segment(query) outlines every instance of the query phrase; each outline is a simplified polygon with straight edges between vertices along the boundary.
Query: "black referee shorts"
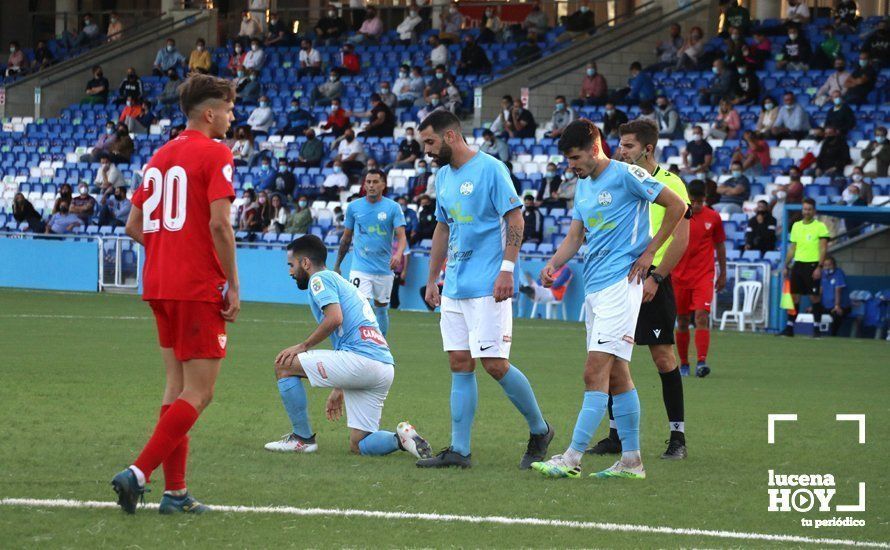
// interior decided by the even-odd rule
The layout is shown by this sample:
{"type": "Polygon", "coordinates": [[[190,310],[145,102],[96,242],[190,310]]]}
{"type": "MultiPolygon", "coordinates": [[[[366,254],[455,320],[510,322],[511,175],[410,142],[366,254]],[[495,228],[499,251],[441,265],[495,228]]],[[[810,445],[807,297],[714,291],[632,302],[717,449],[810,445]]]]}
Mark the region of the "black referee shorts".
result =
{"type": "Polygon", "coordinates": [[[820,281],[813,278],[813,271],[819,266],[818,262],[799,262],[795,261],[790,272],[790,279],[791,293],[798,295],[817,295],[821,293],[820,281]]]}
{"type": "Polygon", "coordinates": [[[674,331],[676,319],[676,302],[670,276],[667,276],[659,286],[654,298],[649,302],[642,303],[639,314],[635,332],[635,344],[640,345],[647,345],[674,344],[674,331]]]}

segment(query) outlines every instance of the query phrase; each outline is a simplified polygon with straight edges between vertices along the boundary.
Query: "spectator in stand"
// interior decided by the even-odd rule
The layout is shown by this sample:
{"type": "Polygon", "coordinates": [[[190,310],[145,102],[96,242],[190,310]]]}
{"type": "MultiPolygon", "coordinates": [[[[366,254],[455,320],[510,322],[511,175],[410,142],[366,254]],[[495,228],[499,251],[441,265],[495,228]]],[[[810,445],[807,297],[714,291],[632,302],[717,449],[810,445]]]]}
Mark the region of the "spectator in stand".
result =
{"type": "Polygon", "coordinates": [[[869,54],[869,58],[874,60],[876,65],[876,69],[885,68],[890,64],[890,19],[886,16],[878,22],[874,31],[867,36],[860,50],[869,54]]]}
{"type": "Polygon", "coordinates": [[[397,26],[396,31],[402,44],[406,46],[417,43],[418,37],[417,31],[422,22],[422,18],[420,16],[416,5],[411,5],[406,13],[405,17],[401,23],[397,26]]]}
{"type": "Polygon", "coordinates": [[[262,232],[262,221],[256,191],[252,188],[248,188],[243,191],[242,198],[244,201],[238,210],[238,222],[237,231],[262,232]]]}
{"type": "Polygon", "coordinates": [[[545,208],[566,208],[566,203],[565,199],[561,198],[559,193],[562,180],[561,176],[557,171],[557,165],[551,162],[547,164],[536,198],[536,204],[545,208]]]}
{"type": "Polygon", "coordinates": [[[540,243],[543,237],[543,216],[535,205],[533,195],[527,193],[523,200],[524,204],[522,210],[522,215],[524,223],[522,242],[527,242],[536,244],[540,243]]]}
{"type": "Polygon", "coordinates": [[[168,70],[173,69],[178,70],[180,66],[184,64],[186,60],[176,47],[174,38],[168,38],[165,45],[157,53],[153,65],[153,74],[156,76],[163,76],[168,70]]]}
{"type": "Polygon", "coordinates": [[[854,0],[840,0],[833,12],[834,24],[840,34],[855,34],[861,18],[857,16],[858,6],[854,0]]]}
{"type": "Polygon", "coordinates": [[[603,131],[606,138],[614,138],[619,136],[618,130],[620,126],[628,121],[628,115],[623,111],[616,108],[615,103],[611,101],[607,101],[605,105],[603,121],[604,126],[603,131]]]}
{"type": "Polygon", "coordinates": [[[731,161],[740,163],[745,176],[752,177],[767,173],[771,162],[770,155],[769,144],[765,141],[755,132],[747,130],[743,133],[743,138],[748,148],[743,152],[741,147],[736,148],[731,161]]]}
{"type": "Polygon", "coordinates": [[[143,99],[141,102],[141,113],[137,116],[129,116],[125,121],[128,131],[132,133],[143,134],[147,134],[152,126],[157,119],[152,111],[152,103],[147,99],[143,99]]]}
{"type": "Polygon", "coordinates": [[[813,63],[814,68],[823,69],[828,69],[832,68],[834,60],[842,55],[841,47],[842,45],[835,35],[835,29],[833,25],[828,25],[822,28],[824,38],[815,50],[813,58],[813,63]]]}
{"type": "MultiPolygon", "coordinates": [[[[785,184],[776,184],[770,193],[772,210],[773,216],[778,219],[782,214],[784,209],[784,204],[801,204],[804,193],[804,187],[801,180],[801,172],[799,168],[792,166],[789,170],[789,183],[785,184]]],[[[800,218],[799,214],[789,215],[789,222],[793,223],[796,220],[800,218]]]]}
{"type": "Polygon", "coordinates": [[[512,96],[508,95],[504,95],[501,100],[501,109],[498,115],[492,123],[489,128],[492,132],[501,137],[507,137],[507,126],[510,121],[513,102],[512,96]]]}
{"type": "Polygon", "coordinates": [[[234,44],[233,52],[230,56],[227,66],[230,75],[235,76],[240,76],[238,72],[243,72],[243,65],[246,54],[244,51],[243,47],[239,42],[234,44]]]}
{"type": "Polygon", "coordinates": [[[327,45],[331,45],[336,44],[347,30],[347,26],[344,20],[338,13],[334,6],[330,6],[327,11],[324,17],[320,18],[316,24],[315,33],[319,41],[327,45]]]}
{"type": "Polygon", "coordinates": [[[387,81],[381,81],[379,84],[378,93],[380,96],[382,102],[391,110],[395,112],[398,106],[398,99],[393,92],[389,82],[387,81]]]}
{"type": "Polygon", "coordinates": [[[616,92],[615,97],[615,102],[619,103],[623,102],[629,105],[637,105],[643,102],[653,102],[656,94],[654,81],[649,73],[642,71],[642,67],[640,63],[636,61],[629,66],[630,76],[627,87],[616,92]]]}
{"type": "MultiPolygon", "coordinates": [[[[844,206],[868,206],[869,203],[864,195],[863,182],[851,183],[842,191],[841,198],[838,204],[844,206]]],[[[849,222],[847,225],[847,231],[850,232],[852,228],[849,222]]]]}
{"type": "Polygon", "coordinates": [[[100,165],[97,170],[94,182],[94,187],[98,189],[100,193],[105,193],[117,187],[127,187],[121,172],[114,163],[111,162],[108,154],[101,154],[99,158],[100,165]]]}
{"type": "Polygon", "coordinates": [[[758,251],[762,254],[768,251],[772,251],[776,249],[777,236],[777,221],[770,212],[768,203],[764,200],[759,200],[755,208],[755,215],[748,219],[745,231],[745,250],[754,250],[758,251]]]}
{"type": "Polygon", "coordinates": [[[350,112],[348,116],[354,116],[360,118],[371,117],[364,130],[359,135],[363,137],[393,137],[393,132],[396,125],[396,118],[393,112],[382,100],[379,94],[372,92],[370,99],[371,109],[367,111],[358,113],[350,112]]]}
{"type": "Polygon", "coordinates": [[[443,41],[450,43],[457,43],[460,38],[460,31],[463,25],[464,17],[460,12],[456,3],[452,3],[447,10],[440,11],[440,27],[439,38],[443,41]]]}
{"type": "Polygon", "coordinates": [[[426,85],[423,75],[423,69],[419,66],[414,66],[411,70],[411,74],[408,80],[408,90],[406,93],[403,86],[402,96],[400,94],[400,105],[404,107],[409,107],[423,102],[426,85]],[[406,104],[413,95],[414,103],[410,105],[406,104]]]}
{"type": "Polygon", "coordinates": [[[117,136],[115,131],[116,127],[114,121],[108,121],[105,126],[105,130],[98,138],[93,148],[89,154],[83,155],[80,159],[81,162],[87,162],[91,163],[99,161],[102,155],[108,153],[113,142],[117,136]]]}
{"type": "Polygon", "coordinates": [[[321,84],[312,90],[310,97],[310,106],[327,106],[332,104],[335,99],[338,104],[343,92],[344,87],[340,77],[340,73],[338,69],[331,69],[329,76],[328,81],[321,84]]]}
{"type": "Polygon", "coordinates": [[[684,127],[677,109],[671,103],[666,94],[660,93],[656,99],[657,110],[655,111],[659,130],[659,137],[674,140],[683,139],[684,127]]]}
{"type": "Polygon", "coordinates": [[[744,62],[744,55],[743,51],[746,45],[745,39],[740,30],[734,27],[730,27],[729,32],[724,38],[725,51],[723,57],[725,64],[731,70],[744,62]]]}
{"type": "Polygon", "coordinates": [[[254,151],[254,139],[248,127],[244,126],[238,126],[235,131],[235,140],[231,147],[233,157],[235,166],[242,166],[249,165],[253,159],[254,151]]]}
{"type": "Polygon", "coordinates": [[[298,58],[299,66],[297,70],[297,76],[300,78],[308,76],[317,76],[321,74],[322,66],[321,56],[318,50],[314,48],[311,40],[304,38],[301,42],[301,47],[298,58]]]}
{"type": "Polygon", "coordinates": [[[824,131],[824,137],[821,143],[821,147],[816,158],[816,175],[820,176],[824,175],[829,176],[842,175],[846,166],[852,164],[849,147],[845,137],[837,128],[826,125],[824,131]]]}
{"type": "Polygon", "coordinates": [[[512,106],[511,117],[506,129],[510,138],[534,138],[537,124],[532,113],[528,109],[524,108],[520,99],[515,99],[512,106]]]}
{"type": "Polygon", "coordinates": [[[266,232],[277,233],[275,234],[284,232],[287,222],[289,214],[289,210],[282,199],[282,194],[275,193],[270,196],[271,224],[266,228],[266,232]]]}
{"type": "Polygon", "coordinates": [[[118,121],[127,125],[131,124],[131,120],[139,117],[142,113],[142,102],[132,98],[127,98],[125,105],[120,114],[118,121]]]}
{"type": "Polygon", "coordinates": [[[564,130],[576,117],[575,113],[568,105],[564,96],[560,95],[555,97],[555,104],[553,113],[550,122],[550,129],[548,133],[548,137],[555,138],[559,138],[564,130]]]}
{"type": "Polygon", "coordinates": [[[700,89],[700,104],[703,105],[717,106],[723,98],[732,97],[734,82],[733,75],[726,67],[723,59],[716,59],[712,65],[712,73],[715,75],[710,87],[700,89]]]}
{"type": "Polygon", "coordinates": [[[127,197],[127,191],[126,187],[117,187],[109,189],[102,194],[101,203],[101,208],[99,218],[99,225],[105,226],[122,227],[126,225],[132,205],[130,201],[127,197]]]}
{"type": "Polygon", "coordinates": [[[539,36],[546,35],[550,30],[549,17],[542,9],[539,1],[537,1],[532,4],[532,9],[521,24],[521,27],[528,35],[533,33],[539,36]]]}
{"type": "Polygon", "coordinates": [[[351,126],[350,120],[345,110],[341,106],[341,102],[339,98],[331,100],[329,108],[329,114],[327,120],[321,127],[323,130],[330,131],[334,136],[339,137],[351,126]]]}
{"type": "Polygon", "coordinates": [[[134,152],[135,146],[126,124],[120,123],[116,127],[116,138],[109,148],[110,159],[114,162],[128,164],[134,152]]]}
{"type": "Polygon", "coordinates": [[[424,194],[419,196],[418,227],[415,239],[410,244],[413,246],[424,240],[431,239],[435,228],[437,224],[435,206],[429,196],[424,194]]]}
{"type": "Polygon", "coordinates": [[[448,85],[446,81],[447,74],[447,70],[444,65],[441,65],[436,67],[432,78],[424,90],[424,97],[428,99],[432,94],[436,94],[441,98],[445,95],[445,91],[448,85]]]}
{"type": "Polygon", "coordinates": [[[824,311],[828,312],[832,319],[831,330],[831,336],[837,336],[844,319],[852,310],[847,288],[845,272],[837,266],[835,258],[831,256],[826,256],[822,264],[822,271],[820,280],[821,302],[824,311]]]}
{"type": "Polygon", "coordinates": [[[744,42],[741,49],[741,63],[748,66],[748,72],[762,70],[764,67],[765,61],[758,53],[754,46],[744,42]]]}
{"type": "Polygon", "coordinates": [[[312,113],[302,107],[298,98],[295,98],[291,100],[287,113],[287,123],[283,128],[278,131],[278,135],[290,135],[294,136],[303,135],[306,129],[316,123],[315,119],[312,113]]]}
{"type": "Polygon", "coordinates": [[[305,131],[306,141],[301,145],[297,159],[296,166],[309,168],[312,167],[320,167],[324,152],[323,142],[317,138],[314,129],[309,128],[305,131]]]}
{"type": "Polygon", "coordinates": [[[431,112],[438,110],[447,110],[445,106],[441,102],[439,94],[435,93],[432,93],[428,96],[426,105],[418,111],[417,116],[418,122],[423,121],[431,112]]]}
{"type": "Polygon", "coordinates": [[[503,162],[509,161],[510,157],[510,152],[507,143],[499,138],[489,129],[486,129],[482,131],[483,142],[480,148],[481,151],[497,158],[503,162]]]}
{"type": "Polygon", "coordinates": [[[783,106],[779,111],[770,132],[774,139],[803,139],[809,132],[811,128],[808,114],[801,105],[797,103],[795,95],[791,92],[786,92],[783,97],[783,106]]]}
{"type": "Polygon", "coordinates": [[[766,61],[772,57],[772,44],[768,37],[761,29],[753,32],[754,39],[752,55],[757,59],[757,64],[759,68],[762,68],[766,61]]]}
{"type": "Polygon", "coordinates": [[[79,217],[84,226],[88,225],[96,210],[97,202],[89,193],[89,186],[85,181],[80,181],[78,187],[79,195],[73,197],[70,204],[70,213],[79,217]]]}
{"type": "Polygon", "coordinates": [[[846,91],[844,97],[848,103],[856,105],[861,105],[868,102],[867,97],[875,87],[877,76],[877,72],[871,61],[870,55],[866,51],[861,51],[859,55],[858,66],[851,74],[845,83],[846,91]]]}
{"type": "Polygon", "coordinates": [[[50,66],[55,61],[54,56],[47,46],[45,40],[39,40],[33,52],[34,58],[31,67],[32,72],[44,69],[50,66]]]}
{"type": "Polygon", "coordinates": [[[243,46],[250,44],[253,39],[261,39],[263,34],[262,28],[259,22],[252,16],[250,11],[246,10],[242,10],[242,19],[238,35],[238,40],[241,44],[243,46]]]}
{"type": "Polygon", "coordinates": [[[860,190],[860,195],[867,205],[869,205],[873,202],[874,196],[874,190],[871,183],[865,179],[865,175],[862,168],[858,166],[854,166],[850,178],[851,184],[854,184],[858,186],[860,190]]]}
{"type": "Polygon", "coordinates": [[[703,31],[700,27],[696,26],[690,29],[689,35],[678,53],[678,59],[675,70],[686,71],[696,70],[704,49],[703,31]]]}
{"type": "Polygon", "coordinates": [[[434,35],[429,37],[428,43],[431,49],[428,57],[426,61],[426,65],[434,70],[440,66],[448,67],[450,59],[448,48],[440,40],[438,36],[434,35]]]}
{"type": "Polygon", "coordinates": [[[511,178],[514,187],[517,194],[518,195],[522,194],[522,182],[515,175],[512,162],[508,161],[505,164],[507,168],[511,178]]]}
{"type": "Polygon", "coordinates": [[[877,126],[874,131],[874,139],[861,151],[861,160],[858,166],[867,177],[887,177],[890,173],[888,173],[888,167],[890,167],[890,145],[887,140],[887,128],[883,126],[877,126]]]}
{"type": "Polygon", "coordinates": [[[10,53],[7,60],[5,75],[7,77],[19,76],[25,72],[28,66],[28,59],[20,47],[19,43],[15,41],[11,41],[9,47],[10,53]]]}
{"type": "Polygon", "coordinates": [[[270,106],[268,98],[262,95],[259,99],[258,105],[250,114],[248,118],[247,123],[254,135],[267,135],[276,123],[275,116],[270,106]]]}
{"type": "Polygon", "coordinates": [[[679,59],[680,51],[684,44],[684,40],[681,34],[681,26],[677,23],[672,23],[669,28],[669,35],[666,39],[658,41],[654,50],[658,61],[646,68],[646,72],[656,72],[675,67],[679,59]]]}
{"type": "Polygon", "coordinates": [[[846,63],[842,56],[833,60],[834,70],[826,79],[822,85],[818,90],[814,99],[814,103],[818,106],[822,106],[829,101],[832,92],[837,91],[843,94],[847,88],[845,84],[850,76],[850,73],[846,71],[846,63]]]}
{"type": "Polygon", "coordinates": [[[260,153],[260,163],[257,169],[257,173],[259,185],[254,186],[255,189],[262,185],[268,179],[274,176],[276,172],[273,170],[270,156],[260,153]]]}
{"type": "Polygon", "coordinates": [[[107,28],[106,36],[108,42],[114,42],[120,40],[123,36],[123,24],[118,13],[112,12],[109,19],[109,24],[107,28]]]}
{"type": "Polygon", "coordinates": [[[334,157],[334,162],[339,162],[344,172],[348,174],[357,174],[361,172],[367,159],[367,156],[362,141],[357,139],[354,130],[350,128],[344,132],[343,137],[337,148],[337,153],[334,157]]]}
{"type": "Polygon", "coordinates": [[[525,41],[513,51],[512,57],[515,66],[520,66],[528,64],[538,60],[541,58],[542,52],[538,44],[537,36],[533,34],[529,34],[525,41]]]}
{"type": "Polygon", "coordinates": [[[301,194],[296,203],[296,208],[289,214],[284,230],[285,232],[295,234],[304,234],[308,233],[313,221],[312,213],[309,207],[308,197],[301,194]]]}
{"type": "Polygon", "coordinates": [[[188,68],[191,73],[196,73],[207,74],[211,71],[212,62],[210,53],[206,48],[206,44],[203,38],[196,39],[195,49],[190,52],[188,63],[188,68]]]}
{"type": "Polygon", "coordinates": [[[430,175],[426,161],[422,158],[416,162],[415,177],[410,180],[411,190],[411,197],[418,197],[426,191],[428,182],[430,175]]]}
{"type": "Polygon", "coordinates": [[[361,71],[361,62],[359,54],[355,53],[355,48],[352,43],[348,43],[343,46],[341,53],[341,65],[339,68],[340,71],[348,75],[358,75],[361,71]]]}
{"type": "Polygon", "coordinates": [[[292,196],[297,186],[297,180],[287,163],[285,156],[278,159],[278,170],[266,177],[265,181],[260,185],[260,190],[275,194],[279,194],[288,197],[292,196]]]}
{"type": "Polygon", "coordinates": [[[67,234],[72,233],[74,229],[84,225],[84,224],[78,216],[70,212],[67,200],[60,203],[58,213],[52,215],[45,227],[45,234],[67,234]]]}
{"type": "Polygon", "coordinates": [[[75,49],[83,46],[90,47],[100,40],[100,30],[91,13],[86,13],[83,19],[83,26],[80,32],[74,38],[67,30],[63,33],[62,42],[67,44],[70,49],[75,49]]]}
{"type": "Polygon", "coordinates": [[[749,10],[743,6],[739,5],[738,0],[721,0],[720,4],[720,8],[723,14],[723,26],[721,30],[721,34],[728,34],[728,30],[732,27],[737,28],[743,35],[747,36],[750,31],[751,18],[749,10]]]}
{"type": "Polygon", "coordinates": [[[472,35],[468,35],[463,38],[464,45],[458,65],[458,75],[479,74],[487,74],[491,72],[492,66],[490,61],[483,48],[477,44],[472,35]]]}
{"type": "Polygon", "coordinates": [[[266,58],[265,53],[261,46],[261,43],[259,39],[253,39],[250,43],[250,49],[246,54],[243,63],[244,68],[259,73],[264,66],[266,58]]]}
{"type": "Polygon", "coordinates": [[[603,76],[597,72],[597,67],[595,61],[591,61],[587,63],[584,77],[582,81],[581,89],[578,100],[573,101],[573,105],[577,106],[586,105],[602,105],[607,101],[608,95],[608,88],[606,80],[603,76]]]}
{"type": "Polygon", "coordinates": [[[450,111],[459,117],[462,117],[462,106],[463,100],[460,90],[457,86],[454,75],[446,75],[446,85],[442,99],[443,105],[450,111]]]}
{"type": "Polygon", "coordinates": [[[809,23],[811,14],[808,6],[806,0],[788,0],[788,5],[785,24],[787,28],[803,26],[809,23]]]}
{"type": "Polygon", "coordinates": [[[762,137],[771,135],[772,129],[778,116],[779,111],[776,107],[776,102],[772,97],[768,96],[762,100],[762,109],[759,115],[755,128],[755,132],[762,137]]]}
{"type": "Polygon", "coordinates": [[[264,47],[286,46],[290,44],[291,40],[291,35],[290,28],[285,20],[284,21],[276,11],[270,14],[269,24],[264,43],[264,47]]]}
{"type": "Polygon", "coordinates": [[[760,100],[761,88],[760,81],[753,68],[746,64],[742,64],[736,68],[738,75],[734,81],[732,103],[735,105],[751,105],[755,104],[760,100]]]}
{"type": "Polygon", "coordinates": [[[716,191],[720,198],[719,202],[711,207],[718,212],[732,214],[743,213],[743,203],[748,200],[750,193],[750,182],[747,177],[743,174],[741,162],[735,161],[731,163],[731,177],[718,185],[716,191]]]}
{"type": "Polygon", "coordinates": [[[407,127],[405,133],[405,137],[399,144],[396,159],[384,169],[388,171],[394,168],[412,168],[417,160],[423,157],[423,153],[420,144],[415,135],[415,129],[412,127],[407,127]]]}
{"type": "Polygon", "coordinates": [[[396,200],[401,209],[406,222],[405,229],[406,235],[409,240],[413,239],[418,229],[419,221],[415,210],[408,208],[408,201],[406,196],[399,196],[396,200]]]}
{"type": "Polygon", "coordinates": [[[42,233],[46,229],[41,215],[36,210],[30,201],[26,199],[23,193],[17,192],[13,200],[12,209],[12,213],[13,217],[18,224],[25,222],[28,224],[29,231],[36,233],[42,233]]]}
{"type": "Polygon", "coordinates": [[[339,159],[334,159],[332,167],[332,171],[325,179],[322,186],[323,190],[321,197],[325,200],[339,200],[341,192],[349,186],[349,177],[344,173],[342,164],[339,159]]]}
{"type": "Polygon", "coordinates": [[[236,102],[248,104],[253,104],[257,102],[262,93],[262,88],[259,82],[257,73],[251,70],[241,69],[238,73],[238,79],[236,85],[236,91],[237,95],[236,102]]]}
{"type": "Polygon", "coordinates": [[[831,92],[832,106],[826,115],[825,126],[834,126],[845,137],[850,131],[856,127],[856,117],[850,106],[844,102],[840,90],[831,92]]]}
{"type": "Polygon", "coordinates": [[[52,214],[60,213],[61,209],[61,206],[63,202],[70,205],[72,198],[72,188],[70,184],[64,183],[59,186],[58,195],[53,205],[52,214]]]}
{"type": "Polygon", "coordinates": [[[484,44],[499,42],[506,38],[509,32],[508,28],[504,25],[499,16],[499,8],[495,6],[486,6],[479,27],[480,30],[477,43],[484,44]]]}
{"type": "Polygon", "coordinates": [[[369,6],[366,12],[365,19],[356,33],[347,40],[351,44],[357,44],[366,43],[375,44],[379,42],[380,38],[385,31],[383,23],[377,12],[376,7],[369,6]]]}
{"type": "Polygon", "coordinates": [[[132,99],[137,102],[143,97],[143,85],[141,80],[137,74],[135,68],[129,67],[127,71],[126,75],[119,86],[118,93],[115,103],[119,105],[124,104],[128,99],[132,99]]]}
{"type": "Polygon", "coordinates": [[[413,106],[418,96],[411,88],[411,80],[409,76],[411,69],[409,65],[405,64],[400,66],[398,75],[393,84],[393,90],[397,100],[397,105],[401,107],[409,107],[413,106]]]}
{"type": "Polygon", "coordinates": [[[567,31],[558,37],[563,40],[569,39],[573,39],[583,33],[592,34],[595,32],[595,19],[593,11],[590,8],[588,0],[583,0],[581,5],[578,10],[574,12],[566,18],[564,26],[567,31]]]}
{"type": "Polygon", "coordinates": [[[776,65],[779,70],[786,70],[808,71],[812,54],[812,49],[808,40],[801,34],[800,29],[796,26],[791,26],[788,31],[788,39],[782,46],[781,54],[777,56],[776,65]]]}
{"type": "Polygon", "coordinates": [[[741,127],[741,121],[738,112],[735,110],[731,101],[725,99],[720,102],[715,121],[709,132],[709,138],[724,139],[735,139],[737,133],[741,127]]]}
{"type": "Polygon", "coordinates": [[[702,173],[706,174],[710,171],[713,160],[713,149],[709,143],[704,139],[704,133],[701,126],[697,125],[693,127],[693,140],[687,143],[686,148],[682,151],[683,166],[680,171],[686,175],[700,174],[702,173]]]}
{"type": "Polygon", "coordinates": [[[265,191],[259,191],[257,194],[257,200],[260,223],[260,230],[264,233],[269,231],[275,212],[272,206],[269,194],[265,191]]]}
{"type": "Polygon", "coordinates": [[[107,103],[108,95],[110,86],[108,80],[104,77],[102,67],[97,65],[92,68],[93,78],[87,82],[85,89],[85,97],[81,100],[81,104],[103,104],[107,103]]]}

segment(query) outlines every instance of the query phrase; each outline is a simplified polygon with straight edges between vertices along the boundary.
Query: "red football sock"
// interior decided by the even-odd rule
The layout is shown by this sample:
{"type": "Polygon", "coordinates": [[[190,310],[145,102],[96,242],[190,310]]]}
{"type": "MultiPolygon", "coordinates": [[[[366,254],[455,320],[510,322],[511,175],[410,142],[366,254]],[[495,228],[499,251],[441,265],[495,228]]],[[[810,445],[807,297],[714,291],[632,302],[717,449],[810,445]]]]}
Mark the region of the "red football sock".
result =
{"type": "Polygon", "coordinates": [[[690,340],[690,335],[689,331],[677,331],[676,332],[676,342],[681,365],[689,365],[688,356],[688,352],[690,340]]]}
{"type": "MultiPolygon", "coordinates": [[[[163,462],[163,466],[165,485],[165,491],[177,491],[186,489],[185,479],[189,440],[189,436],[187,435],[182,438],[179,445],[175,449],[163,462]]],[[[162,405],[160,415],[161,417],[170,407],[169,403],[168,405],[162,405]]]]}
{"type": "Polygon", "coordinates": [[[707,357],[710,340],[710,333],[709,329],[695,329],[695,342],[698,361],[706,361],[707,357]]]}
{"type": "Polygon", "coordinates": [[[134,464],[145,476],[148,483],[152,472],[163,463],[166,458],[171,455],[198,418],[199,414],[191,404],[184,400],[178,398],[163,415],[156,426],[155,431],[134,464]]]}

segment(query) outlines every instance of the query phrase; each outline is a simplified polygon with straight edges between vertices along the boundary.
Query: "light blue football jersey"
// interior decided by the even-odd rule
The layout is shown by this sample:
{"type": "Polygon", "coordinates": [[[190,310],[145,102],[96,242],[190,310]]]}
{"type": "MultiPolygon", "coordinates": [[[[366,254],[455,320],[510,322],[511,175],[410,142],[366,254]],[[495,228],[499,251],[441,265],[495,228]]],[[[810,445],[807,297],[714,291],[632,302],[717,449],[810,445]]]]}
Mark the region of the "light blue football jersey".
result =
{"type": "Polygon", "coordinates": [[[651,241],[649,225],[649,204],[655,200],[664,187],[643,168],[611,159],[607,168],[593,181],[589,176],[577,182],[572,218],[583,222],[585,231],[584,270],[585,295],[608,287],[629,274],[631,267],[651,241]]]}
{"type": "Polygon", "coordinates": [[[387,342],[379,329],[374,311],[369,302],[359,292],[356,287],[338,274],[330,270],[324,270],[313,275],[309,282],[310,308],[315,319],[320,323],[323,318],[323,307],[335,303],[340,304],[343,317],[343,321],[340,327],[332,333],[330,337],[334,350],[350,351],[368,358],[389,364],[395,364],[387,342]]]}
{"type": "Polygon", "coordinates": [[[369,202],[365,196],[348,204],[345,216],[345,227],[353,231],[353,256],[351,269],[370,274],[391,274],[390,263],[395,228],[406,226],[404,215],[398,203],[384,196],[375,203],[369,202]]]}
{"type": "Polygon", "coordinates": [[[499,273],[505,248],[506,225],[503,218],[505,214],[522,205],[505,164],[480,150],[468,162],[455,171],[449,164],[438,169],[435,182],[437,201],[436,213],[437,221],[448,224],[450,231],[448,246],[447,266],[443,295],[453,299],[464,299],[492,296],[495,281],[499,273]]]}

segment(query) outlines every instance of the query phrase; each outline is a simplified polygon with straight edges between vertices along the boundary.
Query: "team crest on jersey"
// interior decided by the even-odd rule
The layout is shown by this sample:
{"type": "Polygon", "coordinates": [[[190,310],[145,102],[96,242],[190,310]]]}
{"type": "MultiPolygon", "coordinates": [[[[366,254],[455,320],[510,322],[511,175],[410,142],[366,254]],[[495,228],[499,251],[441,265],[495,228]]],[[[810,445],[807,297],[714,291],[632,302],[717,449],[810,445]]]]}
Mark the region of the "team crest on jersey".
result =
{"type": "Polygon", "coordinates": [[[387,213],[385,212],[379,212],[377,216],[377,219],[380,221],[385,221],[387,218],[387,213]]]}
{"type": "Polygon", "coordinates": [[[224,350],[226,348],[227,340],[227,335],[225,334],[218,334],[218,341],[220,348],[224,350]]]}
{"type": "Polygon", "coordinates": [[[712,223],[708,222],[706,222],[705,221],[704,226],[706,230],[710,230],[712,226],[712,223]]]}
{"type": "Polygon", "coordinates": [[[607,191],[603,191],[597,196],[598,203],[602,206],[609,206],[612,202],[612,194],[607,191]]]}
{"type": "Polygon", "coordinates": [[[461,194],[465,196],[469,196],[473,192],[474,188],[474,183],[467,181],[462,183],[459,189],[461,194]]]}
{"type": "Polygon", "coordinates": [[[316,277],[317,278],[312,279],[310,287],[313,294],[316,295],[325,290],[324,284],[320,278],[316,277]]]}
{"type": "Polygon", "coordinates": [[[224,177],[227,181],[231,183],[232,181],[233,173],[233,169],[231,165],[227,164],[222,168],[222,173],[224,177]]]}

